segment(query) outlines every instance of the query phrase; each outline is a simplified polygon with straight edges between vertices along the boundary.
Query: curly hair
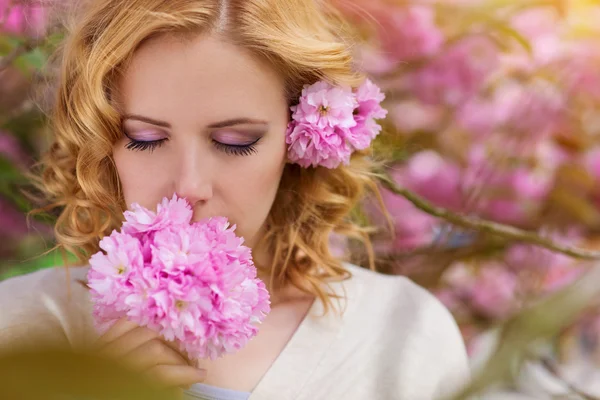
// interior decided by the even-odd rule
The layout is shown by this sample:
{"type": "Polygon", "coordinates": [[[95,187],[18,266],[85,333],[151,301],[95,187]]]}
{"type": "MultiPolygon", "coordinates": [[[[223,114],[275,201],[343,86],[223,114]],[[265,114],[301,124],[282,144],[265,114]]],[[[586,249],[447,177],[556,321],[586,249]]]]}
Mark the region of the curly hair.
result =
{"type": "MultiPolygon", "coordinates": [[[[341,16],[328,4],[310,0],[114,0],[87,1],[77,10],[75,22],[67,27],[67,36],[58,54],[59,74],[50,120],[54,141],[39,163],[38,185],[43,191],[47,205],[33,212],[58,210],[55,232],[58,247],[74,254],[80,263],[86,263],[91,255],[99,250],[99,240],[121,224],[125,205],[112,155],[113,144],[122,136],[120,115],[111,102],[117,79],[123,74],[135,51],[143,42],[156,35],[171,34],[187,37],[202,34],[215,34],[221,39],[250,50],[252,54],[270,62],[284,79],[287,100],[290,106],[297,101],[304,85],[320,80],[356,87],[365,79],[353,64],[351,32],[341,16]]],[[[272,266],[256,265],[271,277],[270,288],[292,284],[303,291],[317,296],[329,309],[332,295],[326,288],[328,281],[347,279],[350,275],[339,260],[330,253],[329,238],[333,231],[366,243],[372,269],[374,264],[367,228],[352,221],[351,212],[368,189],[377,191],[370,157],[366,151],[354,153],[349,165],[334,169],[318,168],[305,169],[293,164],[286,165],[275,201],[266,222],[267,232],[260,242],[274,256],[272,266]]]]}

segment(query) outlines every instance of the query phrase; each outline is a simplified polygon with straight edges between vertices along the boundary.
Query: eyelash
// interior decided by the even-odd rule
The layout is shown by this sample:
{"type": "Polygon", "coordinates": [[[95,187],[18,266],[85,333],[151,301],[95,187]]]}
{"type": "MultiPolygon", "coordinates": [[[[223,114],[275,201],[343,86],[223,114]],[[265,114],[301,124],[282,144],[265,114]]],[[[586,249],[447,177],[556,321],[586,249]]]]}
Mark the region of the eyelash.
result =
{"type": "Polygon", "coordinates": [[[224,152],[229,155],[240,155],[245,156],[250,155],[256,153],[256,149],[255,145],[260,139],[260,138],[249,144],[245,145],[227,145],[214,140],[212,141],[216,148],[224,152]]]}
{"type": "MultiPolygon", "coordinates": [[[[238,155],[247,156],[256,153],[256,144],[261,139],[259,138],[252,143],[245,145],[227,145],[214,140],[212,140],[213,144],[221,151],[229,155],[238,155]]],[[[132,139],[128,139],[131,141],[124,146],[129,150],[144,151],[148,150],[151,152],[163,145],[163,143],[168,139],[161,139],[153,141],[139,141],[132,139]]]]}
{"type": "Polygon", "coordinates": [[[167,139],[163,139],[152,141],[138,141],[133,139],[129,139],[131,140],[125,146],[126,149],[131,150],[143,151],[148,150],[151,152],[162,145],[167,139]]]}

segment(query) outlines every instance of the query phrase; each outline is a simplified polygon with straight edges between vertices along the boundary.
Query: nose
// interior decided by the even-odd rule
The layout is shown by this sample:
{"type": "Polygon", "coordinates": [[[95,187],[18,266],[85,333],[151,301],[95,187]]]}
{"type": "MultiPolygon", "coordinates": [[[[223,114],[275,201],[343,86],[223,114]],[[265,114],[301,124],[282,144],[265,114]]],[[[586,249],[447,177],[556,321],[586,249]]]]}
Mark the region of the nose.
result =
{"type": "Polygon", "coordinates": [[[202,156],[198,150],[190,146],[184,152],[180,157],[175,186],[175,191],[178,197],[185,197],[190,203],[193,206],[199,203],[202,204],[209,200],[213,195],[213,191],[211,175],[211,169],[208,158],[202,156]]]}

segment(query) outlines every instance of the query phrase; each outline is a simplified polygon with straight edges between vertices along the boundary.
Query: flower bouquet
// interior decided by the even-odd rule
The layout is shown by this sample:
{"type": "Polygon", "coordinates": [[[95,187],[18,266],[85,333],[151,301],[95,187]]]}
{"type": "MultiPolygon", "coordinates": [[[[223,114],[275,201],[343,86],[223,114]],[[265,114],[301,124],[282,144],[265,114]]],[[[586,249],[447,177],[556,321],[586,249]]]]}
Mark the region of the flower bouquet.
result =
{"type": "Polygon", "coordinates": [[[269,295],[264,283],[259,279],[251,255],[251,249],[243,245],[244,239],[235,235],[235,225],[230,227],[225,217],[214,217],[190,224],[193,210],[187,201],[174,195],[171,199],[163,198],[155,213],[135,203],[124,213],[125,219],[120,231],[115,230],[100,241],[100,251],[91,257],[88,279],[93,305],[94,324],[99,332],[103,333],[119,319],[125,317],[131,321],[156,331],[166,340],[175,341],[190,358],[214,358],[240,350],[258,331],[257,323],[262,322],[270,309],[269,295]]]}

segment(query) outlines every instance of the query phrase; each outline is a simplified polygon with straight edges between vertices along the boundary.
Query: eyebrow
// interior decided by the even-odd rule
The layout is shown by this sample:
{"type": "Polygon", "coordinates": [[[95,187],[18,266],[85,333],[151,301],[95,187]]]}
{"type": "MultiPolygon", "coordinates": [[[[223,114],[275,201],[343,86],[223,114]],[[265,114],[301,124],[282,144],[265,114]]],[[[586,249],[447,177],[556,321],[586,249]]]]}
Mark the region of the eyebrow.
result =
{"type": "MultiPolygon", "coordinates": [[[[268,125],[267,121],[248,118],[237,118],[225,120],[213,123],[207,127],[213,129],[216,128],[220,128],[243,124],[255,124],[268,125]]],[[[144,122],[158,126],[167,128],[171,128],[171,126],[168,122],[157,120],[147,117],[135,114],[123,114],[123,120],[136,120],[144,122]]]]}

